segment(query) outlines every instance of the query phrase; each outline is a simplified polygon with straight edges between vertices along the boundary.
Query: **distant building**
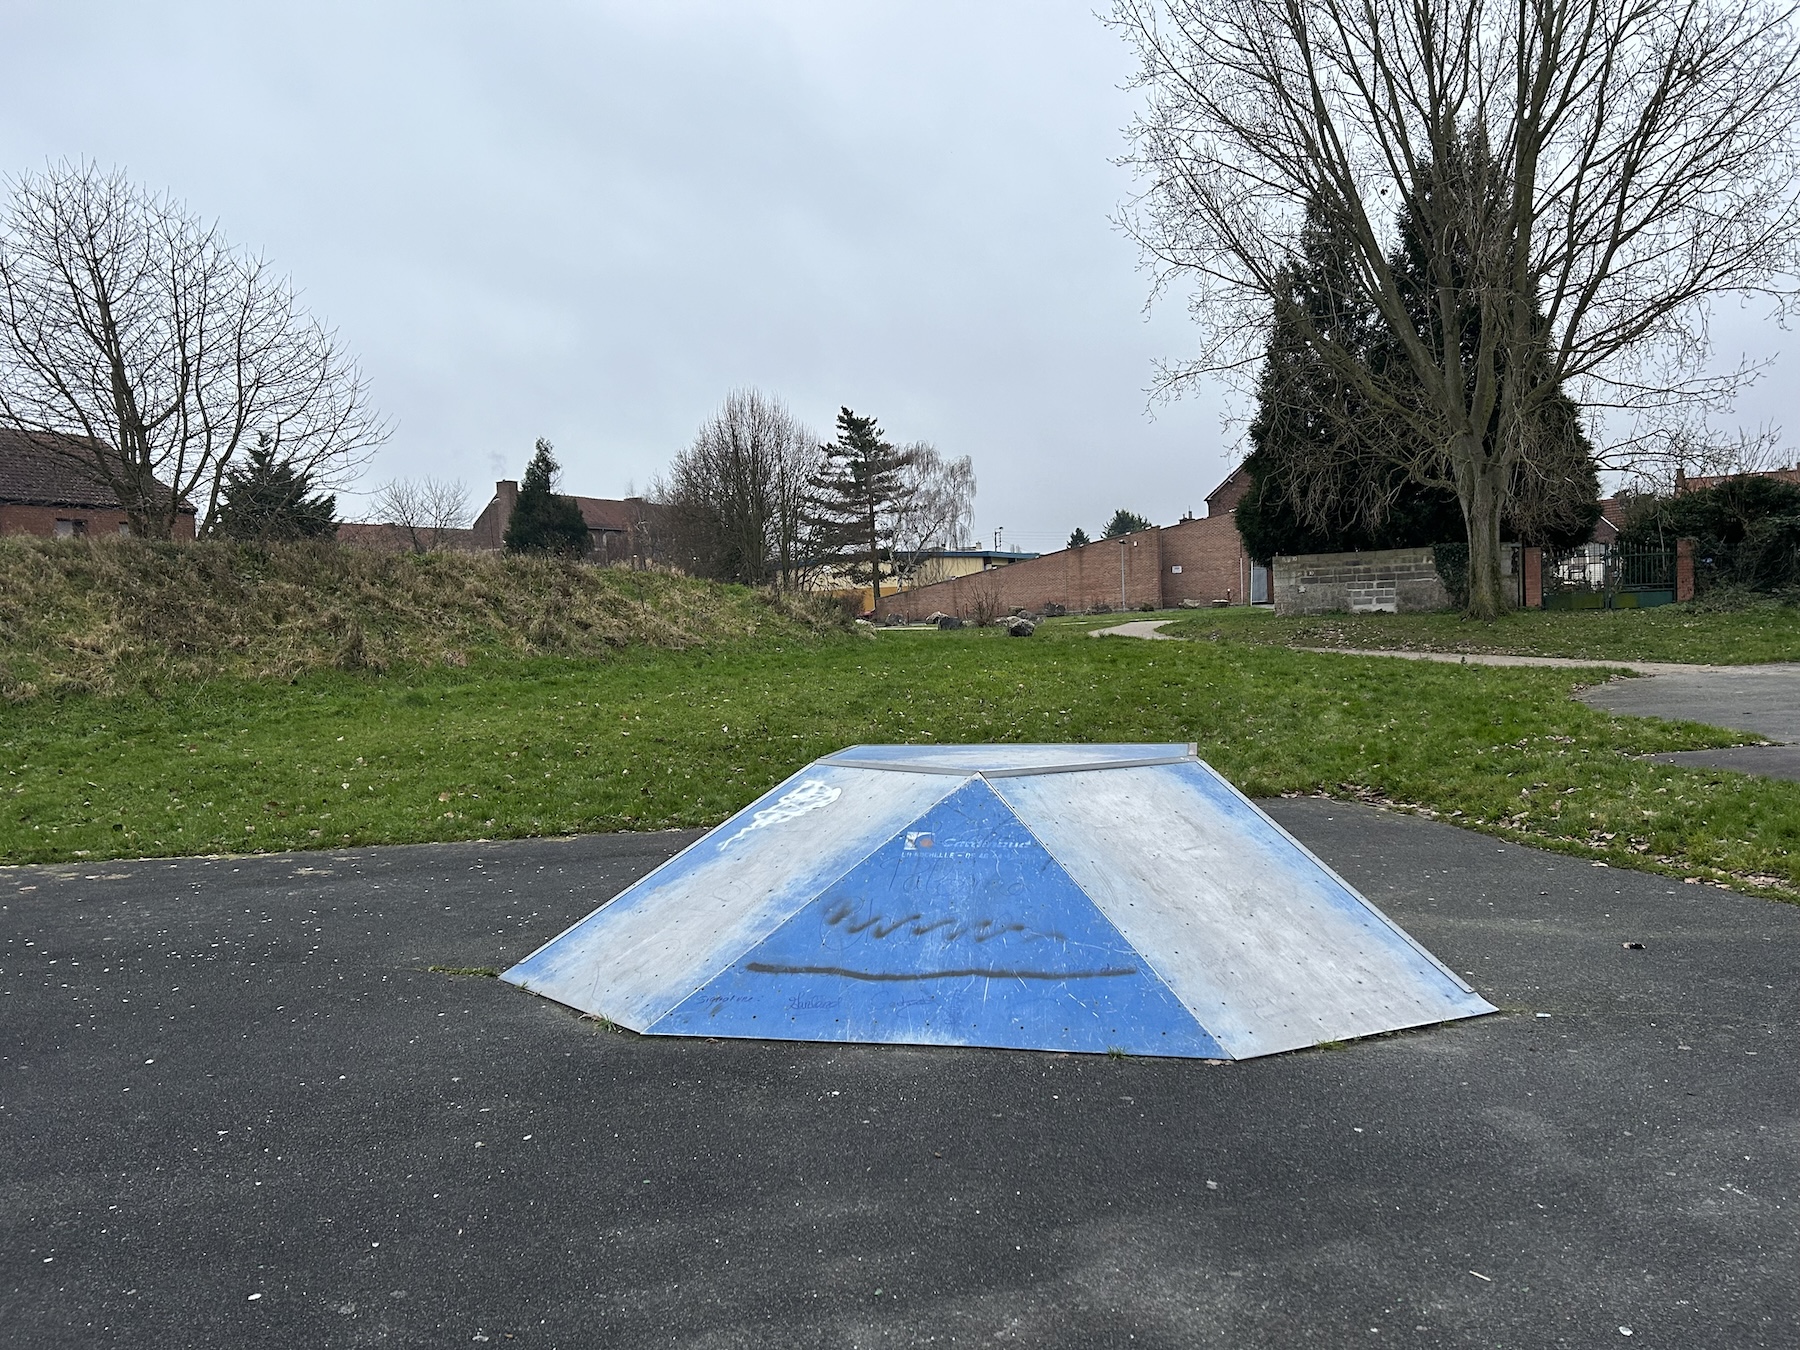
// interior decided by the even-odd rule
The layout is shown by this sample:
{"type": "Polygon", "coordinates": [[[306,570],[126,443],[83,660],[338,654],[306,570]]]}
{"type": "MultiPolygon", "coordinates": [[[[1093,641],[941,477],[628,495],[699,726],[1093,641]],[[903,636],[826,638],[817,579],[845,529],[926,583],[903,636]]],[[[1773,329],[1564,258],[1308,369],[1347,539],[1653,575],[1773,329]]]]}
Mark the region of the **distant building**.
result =
{"type": "MultiPolygon", "coordinates": [[[[439,530],[413,529],[394,523],[346,523],[338,527],[338,540],[343,543],[387,551],[408,551],[435,548],[458,552],[503,552],[505,533],[518,500],[519,486],[516,480],[501,480],[495,484],[495,493],[471,527],[439,530]]],[[[603,565],[643,566],[662,559],[661,529],[662,507],[643,498],[611,499],[573,496],[589,532],[588,561],[603,565]]]]}
{"type": "Polygon", "coordinates": [[[974,549],[941,549],[924,552],[915,560],[907,583],[909,587],[927,585],[996,568],[1033,560],[1042,555],[1033,552],[974,549]]]}
{"type": "Polygon", "coordinates": [[[1749,471],[1736,474],[1689,476],[1678,467],[1675,479],[1675,490],[1677,494],[1708,489],[1736,480],[1755,477],[1763,477],[1794,484],[1800,484],[1800,464],[1794,467],[1749,471]]]}
{"type": "MultiPolygon", "coordinates": [[[[0,427],[0,534],[64,538],[130,535],[129,516],[115,493],[72,456],[82,454],[85,441],[0,427]]],[[[197,510],[185,500],[179,506],[174,526],[174,538],[191,540],[196,537],[197,510]]],[[[168,486],[158,481],[155,486],[166,494],[168,486]]]]}

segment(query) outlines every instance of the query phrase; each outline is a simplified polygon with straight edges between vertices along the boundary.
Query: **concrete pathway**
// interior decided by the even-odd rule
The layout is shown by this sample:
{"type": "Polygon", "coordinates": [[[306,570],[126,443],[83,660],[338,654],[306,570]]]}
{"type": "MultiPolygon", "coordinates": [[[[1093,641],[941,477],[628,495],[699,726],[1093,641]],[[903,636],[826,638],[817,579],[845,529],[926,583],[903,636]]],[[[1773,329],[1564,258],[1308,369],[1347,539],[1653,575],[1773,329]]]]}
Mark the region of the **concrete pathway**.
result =
{"type": "Polygon", "coordinates": [[[1276,799],[1266,809],[1505,1013],[1321,1050],[1235,1064],[984,1050],[635,1037],[472,972],[513,963],[695,837],[671,833],[0,870],[0,1346],[277,1348],[866,1347],[1017,1345],[1053,1350],[1269,1350],[1282,1346],[1790,1346],[1800,1318],[1798,1075],[1791,1071],[1800,909],[1522,847],[1445,825],[1342,803],[1276,799]]]}
{"type": "Polygon", "coordinates": [[[1135,621],[1090,631],[1088,635],[1095,638],[1113,636],[1154,640],[1179,640],[1159,631],[1162,626],[1172,621],[1168,619],[1135,621]]]}
{"type": "MultiPolygon", "coordinates": [[[[1800,663],[1775,663],[1745,666],[1475,653],[1456,653],[1322,647],[1297,648],[1314,653],[1488,666],[1626,670],[1649,679],[1613,679],[1580,692],[1577,697],[1594,707],[1629,715],[1698,722],[1761,737],[1776,744],[1664,753],[1647,757],[1671,765],[1714,768],[1800,782],[1800,663]]],[[[1133,622],[1093,631],[1090,635],[1174,640],[1158,630],[1167,620],[1133,622]]]]}
{"type": "Polygon", "coordinates": [[[1626,669],[1636,674],[1650,676],[1677,673],[1698,673],[1740,670],[1746,667],[1715,666],[1677,663],[1650,662],[1618,659],[1548,657],[1526,655],[1342,648],[1338,647],[1305,647],[1296,649],[1322,654],[1392,658],[1454,664],[1467,664],[1503,667],[1593,668],[1626,669]]]}
{"type": "Polygon", "coordinates": [[[1726,666],[1652,662],[1499,655],[1382,651],[1334,648],[1308,648],[1312,651],[1482,665],[1625,669],[1648,679],[1613,679],[1581,691],[1576,697],[1590,706],[1628,715],[1697,722],[1761,737],[1776,744],[1664,753],[1647,757],[1659,762],[1688,767],[1713,768],[1800,782],[1800,662],[1726,666]]]}

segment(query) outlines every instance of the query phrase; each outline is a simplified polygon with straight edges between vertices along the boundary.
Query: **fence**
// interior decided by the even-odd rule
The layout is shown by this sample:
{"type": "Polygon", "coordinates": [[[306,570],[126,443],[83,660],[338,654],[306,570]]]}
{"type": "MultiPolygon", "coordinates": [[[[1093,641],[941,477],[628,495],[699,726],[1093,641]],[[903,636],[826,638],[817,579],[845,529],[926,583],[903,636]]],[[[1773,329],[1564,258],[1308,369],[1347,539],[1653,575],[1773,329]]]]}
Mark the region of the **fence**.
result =
{"type": "Polygon", "coordinates": [[[1543,608],[1548,609],[1601,609],[1646,608],[1674,602],[1677,597],[1677,552],[1675,548],[1623,548],[1600,544],[1588,544],[1571,549],[1545,552],[1543,560],[1543,608]]]}

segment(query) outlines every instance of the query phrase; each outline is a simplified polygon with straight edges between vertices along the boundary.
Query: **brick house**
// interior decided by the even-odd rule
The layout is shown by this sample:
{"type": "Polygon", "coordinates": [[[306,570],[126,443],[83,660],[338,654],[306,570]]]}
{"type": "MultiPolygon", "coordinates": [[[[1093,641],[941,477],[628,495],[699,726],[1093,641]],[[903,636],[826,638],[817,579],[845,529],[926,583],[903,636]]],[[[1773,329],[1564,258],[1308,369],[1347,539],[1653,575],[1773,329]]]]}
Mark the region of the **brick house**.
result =
{"type": "Polygon", "coordinates": [[[1251,483],[1241,465],[1206,496],[1208,515],[1039,556],[1035,559],[882,597],[877,613],[918,621],[936,610],[966,618],[1005,613],[1014,608],[1040,610],[1052,603],[1070,610],[1168,608],[1185,603],[1263,604],[1269,597],[1269,570],[1249,559],[1235,526],[1235,508],[1251,483]]]}
{"type": "MultiPolygon", "coordinates": [[[[83,440],[0,427],[0,534],[64,538],[130,535],[129,517],[116,494],[71,456],[83,454],[83,440]]],[[[177,513],[173,537],[192,541],[196,536],[197,510],[184,500],[177,513]]],[[[168,492],[167,485],[157,482],[157,487],[168,492]]]]}
{"type": "MultiPolygon", "coordinates": [[[[493,496],[470,527],[435,530],[419,529],[417,544],[413,532],[403,525],[388,523],[347,523],[339,525],[337,537],[341,543],[385,551],[404,552],[427,546],[457,552],[491,553],[504,551],[504,534],[518,501],[519,486],[516,480],[500,480],[493,496]]],[[[602,565],[642,566],[662,558],[660,507],[641,498],[609,499],[574,496],[590,535],[587,560],[602,565]]]]}
{"type": "Polygon", "coordinates": [[[1675,480],[1675,493],[1680,494],[1712,488],[1728,482],[1746,478],[1763,477],[1792,484],[1800,484],[1800,464],[1793,467],[1746,471],[1738,474],[1689,476],[1681,469],[1677,470],[1675,480]]]}

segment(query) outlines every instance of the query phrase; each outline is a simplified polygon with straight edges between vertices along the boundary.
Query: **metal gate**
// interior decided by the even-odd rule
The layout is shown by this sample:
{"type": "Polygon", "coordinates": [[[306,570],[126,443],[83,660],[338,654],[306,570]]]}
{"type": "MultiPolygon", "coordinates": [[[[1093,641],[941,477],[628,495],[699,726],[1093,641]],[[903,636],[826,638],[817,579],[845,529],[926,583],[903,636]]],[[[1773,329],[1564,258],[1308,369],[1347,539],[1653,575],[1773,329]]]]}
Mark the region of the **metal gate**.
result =
{"type": "Polygon", "coordinates": [[[1543,608],[1548,609],[1606,609],[1645,608],[1671,603],[1675,600],[1676,553],[1673,548],[1623,548],[1600,544],[1589,544],[1566,550],[1545,552],[1543,572],[1543,608]]]}

